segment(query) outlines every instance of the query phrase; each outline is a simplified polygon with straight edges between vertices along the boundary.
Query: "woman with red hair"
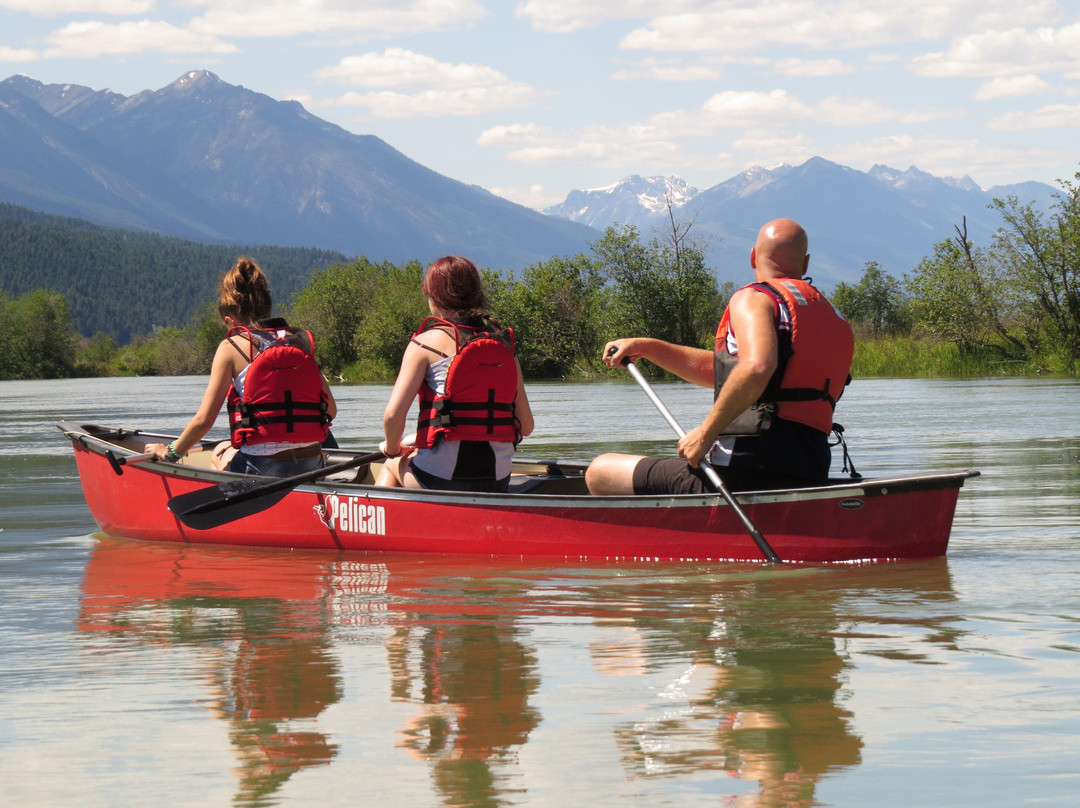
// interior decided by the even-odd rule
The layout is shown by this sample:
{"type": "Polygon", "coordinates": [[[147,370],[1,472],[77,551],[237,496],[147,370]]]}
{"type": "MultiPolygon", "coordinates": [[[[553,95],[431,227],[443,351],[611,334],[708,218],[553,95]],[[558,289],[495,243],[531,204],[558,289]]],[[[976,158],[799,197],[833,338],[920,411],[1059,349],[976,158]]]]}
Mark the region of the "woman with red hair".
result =
{"type": "Polygon", "coordinates": [[[504,329],[491,317],[479,270],[466,258],[448,255],[434,262],[427,271],[422,285],[432,316],[425,319],[409,341],[383,418],[385,439],[379,446],[388,458],[376,483],[380,485],[467,491],[507,491],[515,445],[533,430],[534,423],[519,364],[514,356],[513,329],[504,329]],[[407,441],[402,438],[409,409],[418,395],[421,403],[416,435],[407,441]]]}

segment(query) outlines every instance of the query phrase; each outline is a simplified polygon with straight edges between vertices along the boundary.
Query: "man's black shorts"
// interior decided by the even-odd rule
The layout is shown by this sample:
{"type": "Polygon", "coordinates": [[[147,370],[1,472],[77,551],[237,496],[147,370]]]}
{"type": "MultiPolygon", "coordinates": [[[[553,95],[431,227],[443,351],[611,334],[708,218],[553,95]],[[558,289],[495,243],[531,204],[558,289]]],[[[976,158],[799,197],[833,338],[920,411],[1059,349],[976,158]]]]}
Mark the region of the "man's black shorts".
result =
{"type": "MultiPolygon", "coordinates": [[[[645,457],[635,467],[633,477],[634,494],[644,495],[689,494],[715,493],[715,488],[701,469],[692,467],[683,458],[657,458],[645,457]]],[[[731,491],[740,491],[803,487],[818,484],[810,480],[748,469],[713,466],[724,482],[731,491]]]]}

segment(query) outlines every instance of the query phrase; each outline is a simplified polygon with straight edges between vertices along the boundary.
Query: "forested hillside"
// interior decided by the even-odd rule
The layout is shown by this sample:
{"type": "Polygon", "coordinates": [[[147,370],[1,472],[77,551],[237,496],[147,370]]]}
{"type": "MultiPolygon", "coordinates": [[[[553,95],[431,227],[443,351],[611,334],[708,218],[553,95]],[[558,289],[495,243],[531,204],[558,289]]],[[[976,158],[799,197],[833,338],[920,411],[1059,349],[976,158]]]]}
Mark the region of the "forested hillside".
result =
{"type": "Polygon", "coordinates": [[[216,298],[219,279],[240,254],[252,256],[269,274],[276,303],[287,304],[306,284],[313,272],[346,259],[342,253],[310,248],[288,248],[260,245],[207,245],[171,237],[96,226],[82,220],[52,216],[0,202],[0,290],[15,298],[38,289],[62,293],[69,303],[75,328],[84,336],[106,333],[122,344],[162,326],[181,327],[189,323],[195,312],[216,298]]]}

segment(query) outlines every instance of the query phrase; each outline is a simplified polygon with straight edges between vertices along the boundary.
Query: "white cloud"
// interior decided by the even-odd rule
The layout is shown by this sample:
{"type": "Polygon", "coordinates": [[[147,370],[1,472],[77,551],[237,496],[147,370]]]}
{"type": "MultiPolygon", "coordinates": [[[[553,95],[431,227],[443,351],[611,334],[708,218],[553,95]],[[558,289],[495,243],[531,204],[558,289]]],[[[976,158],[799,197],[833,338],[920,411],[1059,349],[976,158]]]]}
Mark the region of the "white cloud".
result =
{"type": "Polygon", "coordinates": [[[338,65],[322,69],[313,74],[319,79],[336,81],[347,85],[378,89],[425,86],[431,88],[469,88],[510,84],[505,75],[488,66],[471,63],[453,63],[441,62],[431,57],[400,48],[389,48],[381,53],[372,52],[343,58],[338,65]]]}
{"type": "Polygon", "coordinates": [[[719,93],[706,100],[701,111],[703,115],[712,125],[725,128],[754,126],[769,120],[774,121],[781,125],[785,122],[810,119],[813,115],[812,109],[788,92],[780,88],[767,92],[727,91],[719,93]]]}
{"type": "Polygon", "coordinates": [[[936,78],[1014,76],[1076,69],[1080,47],[1080,22],[1060,29],[1040,28],[1031,30],[1019,27],[1006,30],[995,30],[963,37],[954,42],[947,51],[926,54],[914,60],[912,68],[917,75],[936,78]]]}
{"type": "Polygon", "coordinates": [[[779,60],[774,63],[771,73],[793,77],[826,77],[843,75],[852,73],[855,69],[853,65],[834,58],[815,60],[807,60],[793,57],[779,60]]]}
{"type": "MultiPolygon", "coordinates": [[[[592,27],[614,20],[648,18],[654,13],[656,6],[655,0],[527,0],[518,4],[516,11],[517,16],[529,19],[536,29],[560,33],[568,33],[592,27]]],[[[671,8],[698,5],[680,0],[669,0],[665,5],[671,8]]]]}
{"type": "Polygon", "coordinates": [[[40,58],[40,54],[36,51],[31,49],[17,49],[6,46],[0,46],[0,62],[27,62],[36,61],[40,58]]]}
{"type": "Polygon", "coordinates": [[[0,0],[0,9],[10,11],[27,12],[35,15],[48,17],[64,14],[128,16],[147,13],[154,8],[155,0],[0,0]]]}
{"type": "Polygon", "coordinates": [[[1047,92],[1050,88],[1048,82],[1033,74],[1011,77],[996,77],[980,86],[975,93],[976,100],[991,100],[999,98],[1025,96],[1047,92]]]}
{"type": "Polygon", "coordinates": [[[236,46],[215,37],[193,32],[160,21],[142,20],[112,24],[97,21],[73,22],[49,35],[46,39],[48,46],[43,55],[48,58],[92,59],[104,55],[125,55],[151,52],[181,54],[224,54],[238,52],[236,46]]]}
{"type": "Polygon", "coordinates": [[[504,86],[463,88],[443,90],[427,90],[409,94],[385,91],[381,92],[361,93],[350,92],[336,98],[312,102],[312,107],[353,107],[366,108],[372,117],[380,119],[402,119],[452,116],[467,117],[484,115],[496,111],[522,108],[533,105],[540,95],[536,90],[524,85],[509,84],[504,86]]]}
{"type": "Polygon", "coordinates": [[[720,68],[706,64],[688,64],[679,60],[658,60],[649,58],[629,67],[622,68],[610,76],[615,81],[646,80],[680,82],[703,81],[715,81],[723,78],[723,72],[720,68]]]}
{"type": "Polygon", "coordinates": [[[765,4],[752,0],[728,0],[724,2],[684,2],[665,5],[665,11],[651,16],[647,24],[632,31],[622,40],[622,47],[629,50],[740,52],[756,51],[769,46],[804,46],[811,49],[859,48],[945,38],[994,27],[1056,21],[1062,13],[1056,0],[1039,0],[1021,5],[1013,0],[952,0],[948,4],[935,0],[782,0],[765,4]]]}
{"type": "Polygon", "coordinates": [[[374,90],[370,92],[349,92],[337,98],[319,101],[316,106],[366,107],[374,118],[393,119],[480,115],[495,111],[523,108],[534,104],[548,94],[528,85],[510,81],[504,74],[488,66],[472,63],[448,63],[401,48],[390,48],[382,52],[345,57],[336,65],[316,72],[316,78],[374,90]]]}
{"type": "Polygon", "coordinates": [[[507,160],[534,165],[543,165],[581,161],[594,166],[616,169],[629,165],[648,167],[668,166],[669,170],[691,164],[690,156],[680,144],[657,138],[655,132],[645,127],[632,126],[620,127],[593,126],[573,131],[561,131],[532,124],[492,127],[480,135],[478,145],[507,149],[507,160]]]}
{"type": "Polygon", "coordinates": [[[827,121],[830,126],[857,126],[886,123],[915,124],[955,117],[964,114],[962,110],[953,109],[945,110],[928,109],[900,110],[891,108],[871,99],[855,99],[831,97],[823,100],[814,106],[814,117],[820,121],[827,121]]]}
{"type": "Polygon", "coordinates": [[[849,166],[883,164],[899,167],[916,165],[922,170],[940,176],[970,176],[974,178],[1010,176],[1028,176],[1056,168],[1070,160],[1070,156],[1050,148],[999,145],[976,138],[952,138],[934,135],[919,137],[900,135],[848,143],[823,150],[820,155],[849,166]]]}
{"type": "Polygon", "coordinates": [[[755,165],[771,165],[780,162],[797,165],[816,155],[813,141],[805,133],[797,132],[782,134],[770,129],[759,130],[748,130],[730,144],[732,151],[738,153],[743,162],[742,168],[748,168],[755,165]]]}
{"type": "Polygon", "coordinates": [[[539,184],[535,184],[527,188],[511,187],[492,187],[487,189],[492,193],[505,199],[535,210],[539,210],[560,203],[565,199],[566,193],[560,194],[550,190],[539,184]]]}
{"type": "Polygon", "coordinates": [[[1003,131],[1024,131],[1060,128],[1074,129],[1080,126],[1080,106],[1076,105],[1056,104],[1043,107],[1041,109],[1012,112],[989,121],[987,125],[988,129],[1003,131]]]}
{"type": "MultiPolygon", "coordinates": [[[[744,151],[751,148],[765,163],[812,156],[812,144],[801,128],[824,123],[831,127],[892,123],[917,123],[958,115],[954,110],[894,110],[870,99],[828,98],[811,105],[781,88],[766,92],[728,91],[714,94],[697,110],[672,110],[619,126],[596,126],[562,131],[529,123],[490,128],[481,135],[478,145],[506,149],[510,160],[533,164],[551,164],[572,161],[588,161],[601,165],[663,164],[664,160],[685,165],[701,159],[700,155],[691,158],[687,143],[695,140],[707,143],[729,130],[736,130],[731,147],[744,151]],[[767,150],[772,146],[781,157],[768,157],[767,150]]],[[[721,152],[706,159],[729,161],[731,155],[721,152]]]]}
{"type": "Polygon", "coordinates": [[[485,17],[487,12],[478,0],[366,0],[362,4],[351,0],[307,0],[300,4],[293,0],[193,0],[197,4],[207,7],[206,13],[191,22],[191,27],[201,32],[223,36],[260,37],[286,37],[304,34],[350,35],[363,38],[368,38],[436,31],[460,27],[485,17]]]}

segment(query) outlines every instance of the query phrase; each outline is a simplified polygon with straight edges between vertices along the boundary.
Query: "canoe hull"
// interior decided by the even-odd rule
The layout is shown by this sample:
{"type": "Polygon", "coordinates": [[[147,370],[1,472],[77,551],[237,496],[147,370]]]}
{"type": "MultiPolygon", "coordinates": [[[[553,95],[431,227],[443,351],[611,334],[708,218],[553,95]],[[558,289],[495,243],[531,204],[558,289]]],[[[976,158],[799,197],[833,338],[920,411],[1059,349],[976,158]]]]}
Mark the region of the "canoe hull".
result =
{"type": "MultiPolygon", "coordinates": [[[[116,454],[138,451],[64,424],[60,426],[72,439],[77,466],[88,506],[100,529],[109,535],[149,541],[347,551],[427,553],[611,560],[721,560],[762,561],[761,553],[734,512],[719,496],[599,497],[569,494],[469,494],[388,489],[346,482],[320,481],[298,487],[267,509],[205,531],[184,526],[168,509],[169,499],[236,476],[151,461],[127,466],[118,475],[106,454],[110,445],[116,454]]],[[[809,489],[740,494],[738,500],[784,562],[838,562],[939,557],[946,553],[959,489],[974,472],[951,472],[859,482],[809,489]]]]}

